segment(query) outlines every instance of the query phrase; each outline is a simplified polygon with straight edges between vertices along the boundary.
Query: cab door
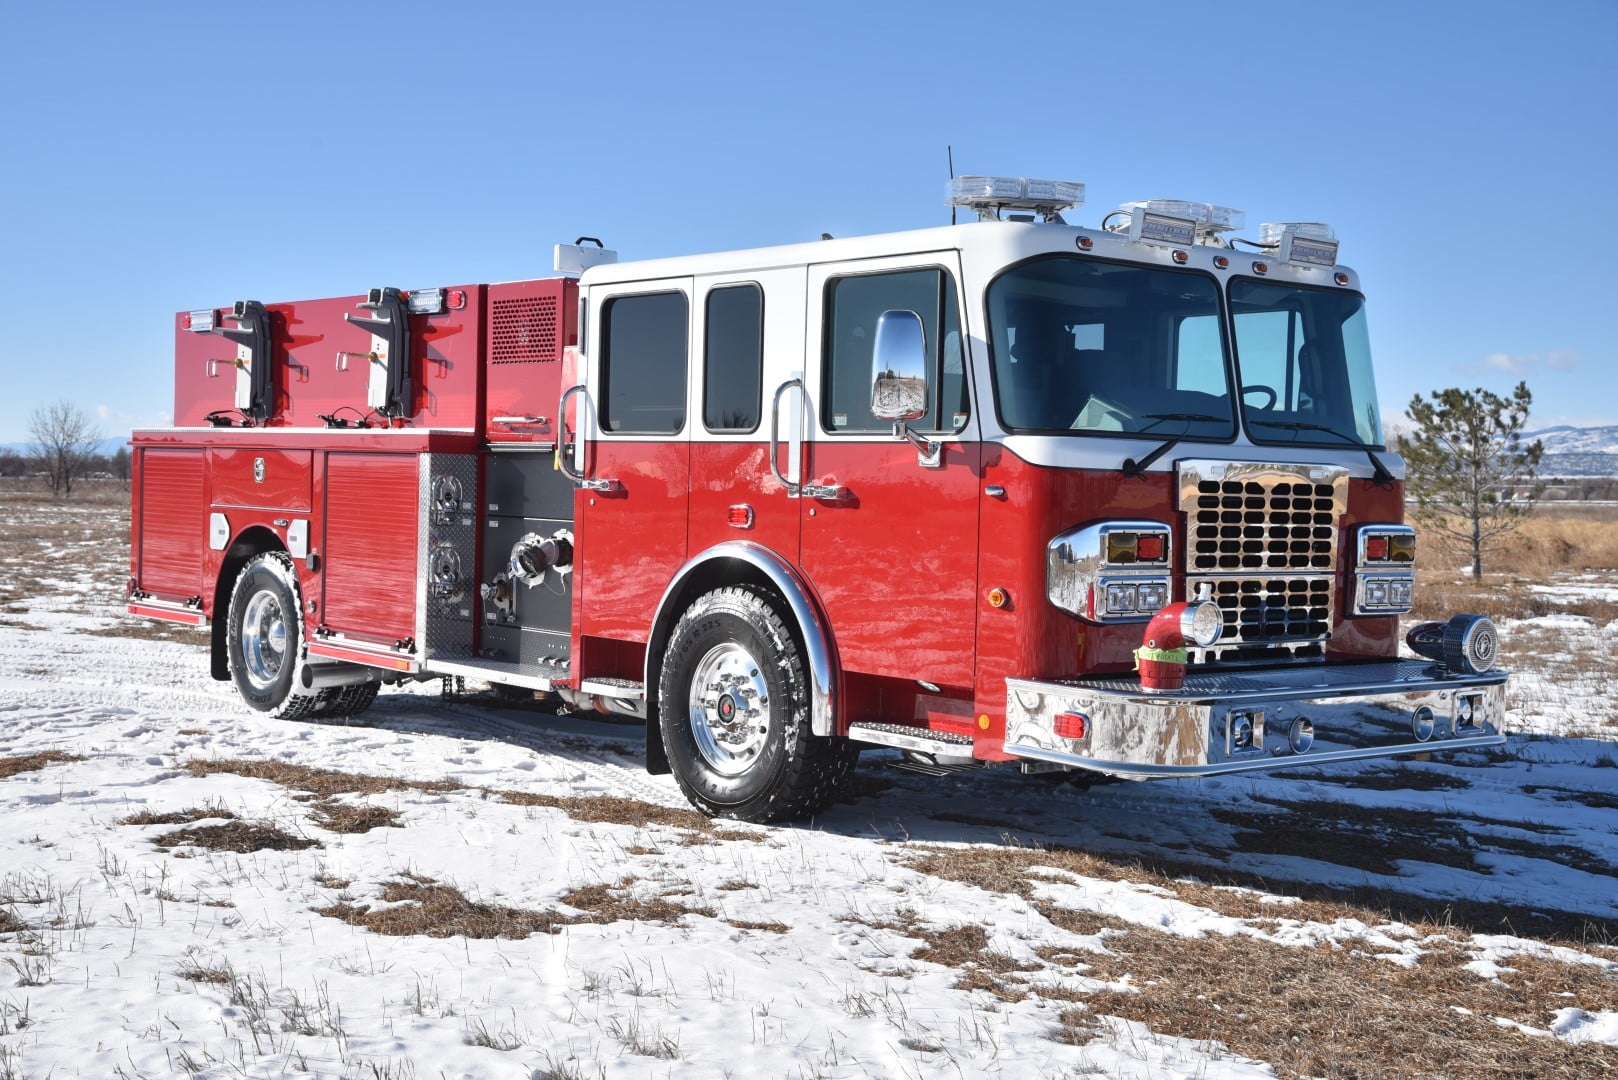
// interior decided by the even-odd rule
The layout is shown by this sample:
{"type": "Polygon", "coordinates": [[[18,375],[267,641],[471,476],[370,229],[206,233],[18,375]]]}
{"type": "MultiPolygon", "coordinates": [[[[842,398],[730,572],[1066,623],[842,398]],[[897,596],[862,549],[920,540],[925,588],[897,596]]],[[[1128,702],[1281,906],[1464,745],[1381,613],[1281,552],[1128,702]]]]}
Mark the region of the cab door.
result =
{"type": "Polygon", "coordinates": [[[824,607],[845,674],[882,676],[969,690],[974,676],[977,543],[981,454],[967,368],[958,253],[947,251],[810,266],[807,295],[809,413],[805,489],[800,499],[801,563],[824,607]],[[937,466],[920,464],[918,450],[871,414],[872,350],[878,317],[886,310],[913,310],[921,319],[929,359],[928,414],[909,427],[940,445],[937,466]]]}
{"type": "Polygon", "coordinates": [[[805,345],[803,266],[698,276],[695,280],[696,345],[691,410],[693,421],[689,538],[693,556],[721,543],[740,541],[759,544],[792,565],[798,559],[800,509],[779,476],[787,476],[789,451],[795,457],[801,435],[802,391],[799,386],[781,387],[801,377],[805,345]],[[787,441],[772,441],[772,431],[787,441]]]}
{"type": "Polygon", "coordinates": [[[579,649],[575,672],[639,680],[642,674],[639,654],[613,646],[610,641],[645,642],[663,589],[688,556],[687,531],[692,419],[688,413],[691,354],[693,281],[691,277],[604,284],[590,290],[586,342],[587,369],[576,418],[583,444],[580,465],[588,480],[575,497],[577,527],[575,599],[579,649]]]}

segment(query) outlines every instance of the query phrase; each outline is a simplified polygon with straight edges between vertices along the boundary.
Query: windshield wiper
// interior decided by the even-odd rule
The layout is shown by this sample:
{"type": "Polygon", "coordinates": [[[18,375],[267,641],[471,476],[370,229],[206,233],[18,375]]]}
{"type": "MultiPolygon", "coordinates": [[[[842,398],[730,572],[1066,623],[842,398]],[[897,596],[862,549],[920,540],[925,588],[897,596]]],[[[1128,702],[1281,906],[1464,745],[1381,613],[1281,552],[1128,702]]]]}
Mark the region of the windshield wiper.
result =
{"type": "Polygon", "coordinates": [[[1228,421],[1229,417],[1221,417],[1203,413],[1144,414],[1154,422],[1139,430],[1138,434],[1142,434],[1163,421],[1176,420],[1184,422],[1186,427],[1152,451],[1138,462],[1131,457],[1124,461],[1122,469],[1125,476],[1134,477],[1142,475],[1148,466],[1154,462],[1182,439],[1193,422],[1204,422],[1223,423],[1228,421]]]}
{"type": "Polygon", "coordinates": [[[1369,445],[1328,426],[1307,422],[1270,420],[1250,417],[1247,423],[1275,427],[1296,432],[1307,431],[1316,431],[1330,434],[1355,447],[1363,450],[1373,466],[1373,482],[1379,486],[1384,486],[1396,479],[1369,445]]]}

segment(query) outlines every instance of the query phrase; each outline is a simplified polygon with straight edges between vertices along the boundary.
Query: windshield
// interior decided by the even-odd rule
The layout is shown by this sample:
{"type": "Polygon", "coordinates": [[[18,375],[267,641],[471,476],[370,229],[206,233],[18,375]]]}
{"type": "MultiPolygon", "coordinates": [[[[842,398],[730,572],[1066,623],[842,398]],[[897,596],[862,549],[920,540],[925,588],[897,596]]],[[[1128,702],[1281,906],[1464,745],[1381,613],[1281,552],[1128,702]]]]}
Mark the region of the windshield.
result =
{"type": "Polygon", "coordinates": [[[1356,294],[1237,278],[1229,285],[1245,426],[1255,443],[1353,444],[1382,448],[1383,437],[1372,371],[1363,297],[1356,294]]]}
{"type": "Polygon", "coordinates": [[[997,411],[1006,431],[1074,432],[1172,438],[1230,438],[1235,427],[1215,280],[1203,274],[1112,263],[1059,254],[1027,262],[998,277],[988,289],[987,300],[997,411]]]}

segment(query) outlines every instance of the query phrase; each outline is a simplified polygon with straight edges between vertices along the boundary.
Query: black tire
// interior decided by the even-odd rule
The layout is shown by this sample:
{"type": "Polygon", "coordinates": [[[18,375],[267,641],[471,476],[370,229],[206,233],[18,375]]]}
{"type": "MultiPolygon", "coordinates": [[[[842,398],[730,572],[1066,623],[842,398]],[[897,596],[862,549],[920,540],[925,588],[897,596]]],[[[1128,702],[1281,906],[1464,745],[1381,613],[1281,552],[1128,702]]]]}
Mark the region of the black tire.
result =
{"type": "Polygon", "coordinates": [[[331,701],[331,690],[304,690],[298,682],[304,656],[299,590],[292,562],[283,552],[269,552],[255,557],[244,566],[233,587],[227,622],[227,654],[232,677],[241,697],[249,707],[282,719],[301,719],[316,715],[331,701]]]}
{"type": "Polygon", "coordinates": [[[852,768],[860,748],[849,740],[812,734],[807,681],[802,649],[767,594],[746,586],[717,589],[698,598],[683,614],[670,635],[659,684],[660,730],[671,770],[690,803],[706,814],[760,823],[807,817],[825,808],[852,768]]]}
{"type": "Polygon", "coordinates": [[[318,716],[334,718],[349,718],[363,714],[374,702],[380,689],[380,682],[367,682],[341,687],[328,691],[331,697],[320,706],[318,716]]]}

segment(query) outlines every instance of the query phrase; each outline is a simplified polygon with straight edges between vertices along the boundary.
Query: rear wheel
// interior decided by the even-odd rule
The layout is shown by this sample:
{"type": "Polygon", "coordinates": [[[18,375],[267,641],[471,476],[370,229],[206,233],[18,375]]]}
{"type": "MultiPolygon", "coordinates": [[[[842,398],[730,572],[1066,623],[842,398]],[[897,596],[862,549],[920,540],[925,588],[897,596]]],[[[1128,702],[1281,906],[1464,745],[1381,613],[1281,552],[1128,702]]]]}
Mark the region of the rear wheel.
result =
{"type": "Polygon", "coordinates": [[[232,589],[227,628],[227,653],[233,680],[243,700],[252,708],[280,718],[297,719],[315,715],[330,702],[329,691],[303,689],[299,684],[299,671],[302,665],[303,647],[299,593],[292,561],[282,552],[269,552],[255,557],[244,566],[232,589]]]}
{"type": "Polygon", "coordinates": [[[830,803],[837,786],[851,770],[859,748],[848,740],[815,736],[811,730],[807,684],[801,648],[766,593],[747,587],[717,589],[696,599],[671,632],[659,687],[660,728],[671,770],[690,802],[705,813],[755,822],[775,821],[812,815],[830,803]]]}
{"type": "Polygon", "coordinates": [[[320,706],[318,713],[322,717],[345,718],[356,716],[366,711],[374,702],[380,689],[380,683],[372,681],[343,687],[328,691],[331,697],[320,706]]]}

